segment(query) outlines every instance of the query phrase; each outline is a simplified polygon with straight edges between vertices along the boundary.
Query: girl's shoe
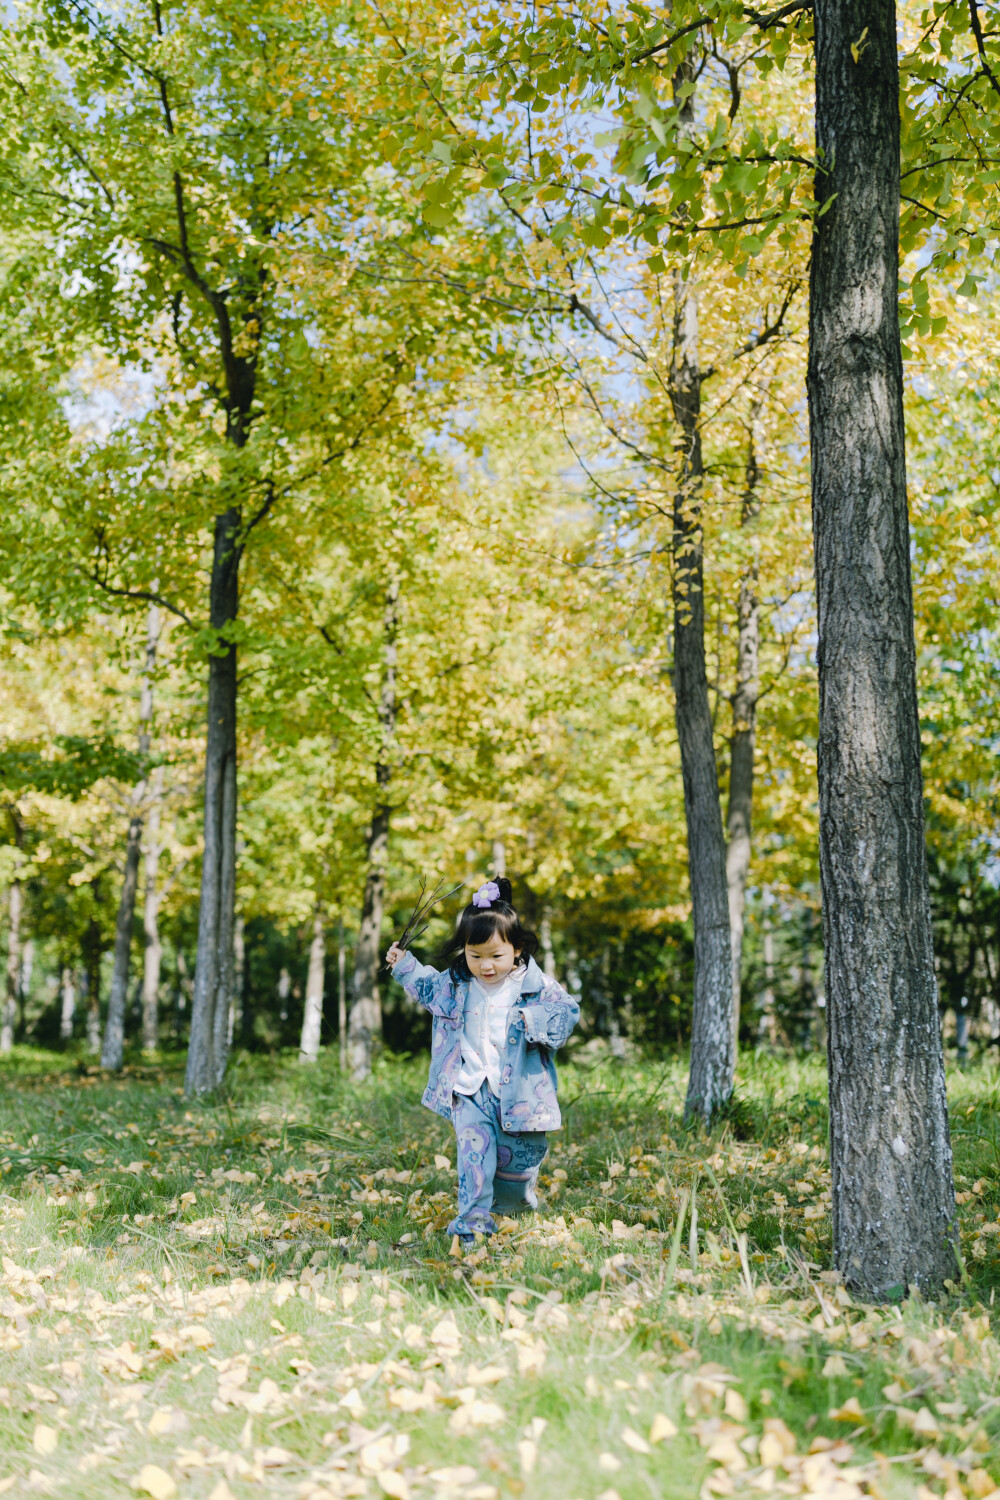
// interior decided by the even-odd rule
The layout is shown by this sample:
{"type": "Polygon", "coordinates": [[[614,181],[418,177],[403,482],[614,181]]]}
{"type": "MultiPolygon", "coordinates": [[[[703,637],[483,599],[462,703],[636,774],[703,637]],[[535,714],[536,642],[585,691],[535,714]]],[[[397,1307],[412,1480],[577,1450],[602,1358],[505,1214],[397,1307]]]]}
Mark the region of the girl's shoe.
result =
{"type": "Polygon", "coordinates": [[[475,1242],[475,1233],[468,1233],[458,1232],[456,1236],[462,1244],[471,1245],[475,1242]]]}

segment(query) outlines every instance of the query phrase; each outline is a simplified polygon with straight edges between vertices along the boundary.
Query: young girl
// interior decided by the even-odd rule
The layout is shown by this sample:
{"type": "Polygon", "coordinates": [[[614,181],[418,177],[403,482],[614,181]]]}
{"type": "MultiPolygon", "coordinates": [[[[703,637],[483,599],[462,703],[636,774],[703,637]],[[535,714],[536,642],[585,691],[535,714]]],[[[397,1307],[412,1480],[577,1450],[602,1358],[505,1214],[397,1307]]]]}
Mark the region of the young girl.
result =
{"type": "Polygon", "coordinates": [[[407,993],[433,1015],[432,1058],[423,1104],[455,1123],[458,1162],[458,1213],[447,1229],[465,1242],[497,1230],[491,1210],[507,1215],[538,1207],[534,1187],[548,1147],[545,1131],[560,1127],[556,1072],[550,1053],[565,1042],[579,1019],[579,1005],[556,982],[542,974],[533,959],[539,942],[522,924],[512,905],[510,882],[502,878],[482,885],[463,911],[455,933],[441,954],[442,972],[420,963],[394,943],[385,958],[407,993]]]}

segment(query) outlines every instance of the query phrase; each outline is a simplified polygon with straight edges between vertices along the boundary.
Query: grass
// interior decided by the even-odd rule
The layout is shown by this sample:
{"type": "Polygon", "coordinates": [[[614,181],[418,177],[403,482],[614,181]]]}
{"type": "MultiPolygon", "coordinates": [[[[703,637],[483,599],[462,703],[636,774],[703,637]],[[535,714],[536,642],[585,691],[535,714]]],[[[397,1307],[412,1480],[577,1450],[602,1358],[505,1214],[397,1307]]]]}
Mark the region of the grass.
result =
{"type": "Polygon", "coordinates": [[[987,1496],[1000,1472],[1000,1355],[992,1305],[1000,1270],[1000,1165],[995,1068],[974,1069],[950,1078],[965,1278],[941,1304],[856,1305],[831,1273],[825,1084],[820,1060],[747,1059],[730,1119],[708,1140],[680,1126],[684,1076],[679,1063],[568,1063],[560,1072],[566,1122],[542,1171],[542,1210],[468,1253],[456,1255],[443,1231],[454,1206],[454,1141],[448,1126],[418,1105],[426,1065],[385,1059],[370,1086],[351,1088],[328,1057],[315,1067],[238,1057],[224,1098],[193,1104],[181,1097],[180,1058],[138,1067],[118,1080],[51,1054],[17,1052],[1,1077],[0,1492],[102,1497],[395,1497],[399,1500],[631,1500],[722,1495],[987,1496]]]}

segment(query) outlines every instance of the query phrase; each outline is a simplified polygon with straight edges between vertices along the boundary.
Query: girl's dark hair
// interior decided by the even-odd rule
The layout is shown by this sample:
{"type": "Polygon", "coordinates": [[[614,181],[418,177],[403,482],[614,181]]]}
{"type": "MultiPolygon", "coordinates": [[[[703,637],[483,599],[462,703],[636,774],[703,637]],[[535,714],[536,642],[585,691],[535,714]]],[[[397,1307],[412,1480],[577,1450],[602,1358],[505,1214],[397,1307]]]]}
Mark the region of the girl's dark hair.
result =
{"type": "Polygon", "coordinates": [[[441,969],[449,969],[454,981],[468,981],[471,977],[465,958],[466,944],[477,945],[485,943],[495,936],[511,943],[523,964],[538,951],[539,941],[535,933],[522,925],[519,917],[512,904],[512,890],[510,882],[505,878],[496,876],[495,881],[501,895],[487,908],[479,908],[470,903],[463,909],[454,933],[442,948],[438,957],[438,964],[441,969]]]}

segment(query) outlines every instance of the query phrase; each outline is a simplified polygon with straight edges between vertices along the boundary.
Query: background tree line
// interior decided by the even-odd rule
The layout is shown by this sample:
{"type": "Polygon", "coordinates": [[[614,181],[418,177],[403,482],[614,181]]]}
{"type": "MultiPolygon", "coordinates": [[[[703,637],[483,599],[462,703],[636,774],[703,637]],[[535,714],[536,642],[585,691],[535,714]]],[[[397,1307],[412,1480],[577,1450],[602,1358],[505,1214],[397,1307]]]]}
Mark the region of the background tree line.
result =
{"type": "MultiPolygon", "coordinates": [[[[948,1200],[937,1044],[913,1044],[879,1095],[854,1092],[836,1058],[950,1005],[964,1012],[996,1005],[996,393],[992,250],[996,209],[997,45],[991,18],[944,3],[901,9],[871,18],[842,0],[758,12],[723,0],[669,11],[552,5],[536,15],[487,6],[466,36],[433,4],[381,9],[272,0],[251,17],[227,3],[105,7],[51,0],[4,22],[0,215],[3,675],[7,984],[1,1044],[83,1032],[106,1066],[121,1067],[126,1039],[186,1044],[189,1092],[219,1084],[232,1045],[299,1045],[307,1058],[335,1031],[354,1075],[365,1076],[381,1038],[412,1048],[423,1034],[378,973],[382,946],[425,878],[476,879],[505,866],[559,976],[583,993],[595,1033],[692,1048],[688,1114],[710,1116],[729,1099],[738,1044],[810,1045],[831,1014],[833,1104],[889,1142],[927,1118],[937,1198],[948,1200]],[[920,1074],[918,1116],[892,1126],[903,1080],[920,1074]]],[[[941,1275],[937,1249],[913,1273],[941,1275]]]]}

